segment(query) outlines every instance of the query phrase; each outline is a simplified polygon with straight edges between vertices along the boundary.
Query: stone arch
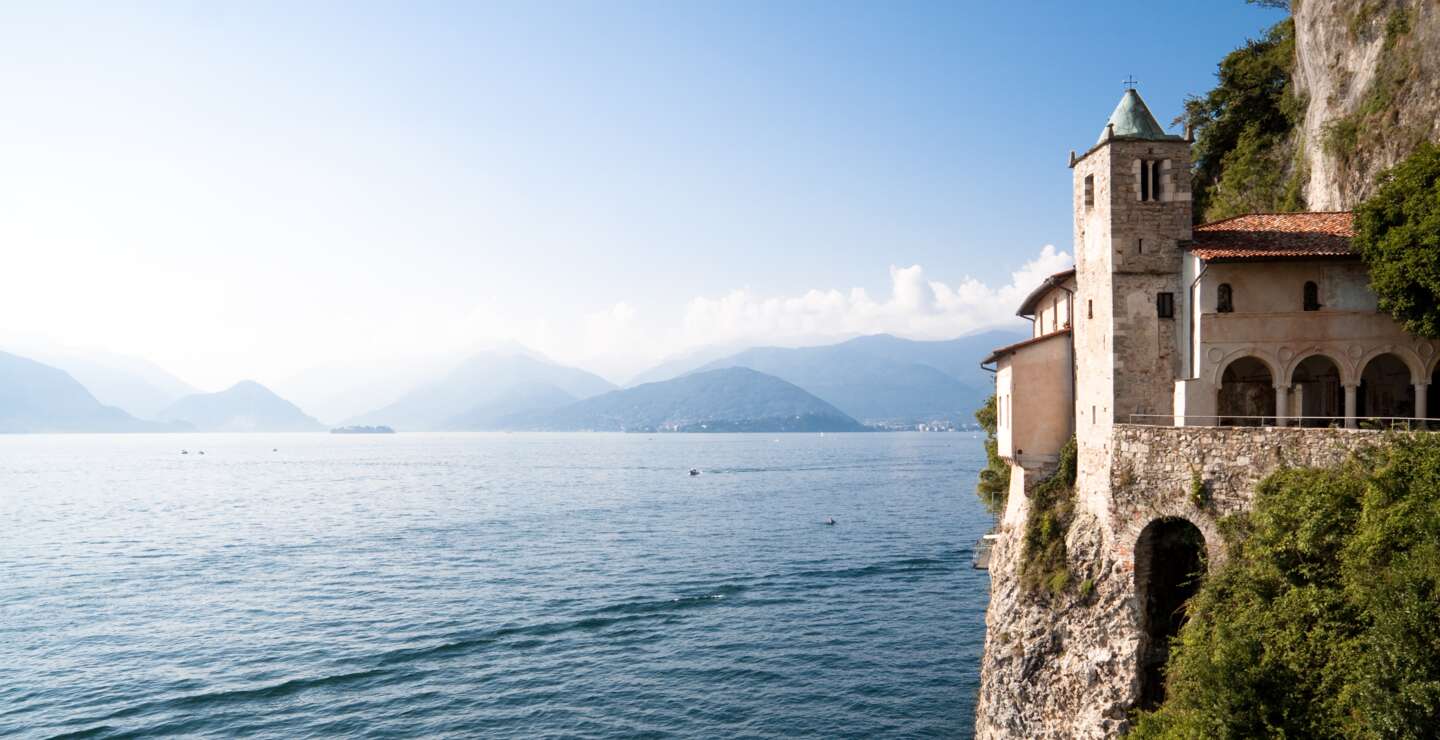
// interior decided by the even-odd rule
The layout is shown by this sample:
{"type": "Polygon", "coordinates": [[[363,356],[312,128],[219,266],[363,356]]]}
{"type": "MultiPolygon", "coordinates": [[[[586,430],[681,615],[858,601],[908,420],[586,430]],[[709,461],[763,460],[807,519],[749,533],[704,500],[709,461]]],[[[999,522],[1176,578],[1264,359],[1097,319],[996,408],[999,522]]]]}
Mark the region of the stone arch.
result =
{"type": "Polygon", "coordinates": [[[1437,373],[1440,373],[1440,352],[1435,352],[1432,344],[1422,342],[1418,347],[1417,354],[1420,357],[1425,370],[1425,377],[1430,377],[1437,373]]]}
{"type": "Polygon", "coordinates": [[[1213,372],[1212,384],[1217,387],[1221,384],[1224,372],[1230,365],[1239,360],[1250,357],[1264,364],[1270,371],[1272,378],[1284,377],[1280,365],[1264,351],[1254,347],[1247,347],[1241,349],[1231,350],[1222,357],[1215,364],[1213,372]]]}
{"type": "Polygon", "coordinates": [[[1330,360],[1338,370],[1343,384],[1353,384],[1358,383],[1358,371],[1343,351],[1337,348],[1317,347],[1312,347],[1296,353],[1287,363],[1282,377],[1293,378],[1296,370],[1300,364],[1313,357],[1320,356],[1330,360]]]}
{"type": "Polygon", "coordinates": [[[1425,370],[1425,364],[1417,354],[1407,347],[1392,345],[1388,345],[1370,349],[1359,358],[1354,367],[1354,382],[1359,383],[1362,379],[1363,372],[1369,363],[1378,357],[1388,354],[1393,355],[1403,363],[1409,370],[1411,374],[1411,382],[1418,382],[1427,377],[1425,370]]]}
{"type": "Polygon", "coordinates": [[[1139,709],[1153,709],[1163,702],[1165,694],[1165,668],[1169,655],[1170,642],[1178,633],[1187,618],[1186,605],[1198,590],[1208,565],[1206,538],[1200,528],[1183,517],[1169,516],[1153,520],[1142,529],[1136,540],[1134,569],[1140,633],[1138,661],[1140,684],[1139,709]]]}
{"type": "Polygon", "coordinates": [[[1287,381],[1291,389],[1290,400],[1293,411],[1286,416],[1297,416],[1301,426],[1310,427],[1343,426],[1345,415],[1345,394],[1344,387],[1349,381],[1343,364],[1333,356],[1318,350],[1313,350],[1299,356],[1292,362],[1288,371],[1287,381]]]}
{"type": "Polygon", "coordinates": [[[1357,390],[1357,417],[1375,419],[1413,418],[1415,414],[1415,401],[1416,362],[1408,361],[1402,352],[1390,347],[1367,354],[1359,364],[1359,386],[1357,390]]]}
{"type": "Polygon", "coordinates": [[[1216,403],[1217,424],[1221,426],[1258,426],[1264,424],[1273,424],[1277,413],[1275,388],[1282,376],[1277,373],[1274,364],[1255,355],[1244,355],[1235,358],[1224,365],[1217,382],[1216,403]]]}

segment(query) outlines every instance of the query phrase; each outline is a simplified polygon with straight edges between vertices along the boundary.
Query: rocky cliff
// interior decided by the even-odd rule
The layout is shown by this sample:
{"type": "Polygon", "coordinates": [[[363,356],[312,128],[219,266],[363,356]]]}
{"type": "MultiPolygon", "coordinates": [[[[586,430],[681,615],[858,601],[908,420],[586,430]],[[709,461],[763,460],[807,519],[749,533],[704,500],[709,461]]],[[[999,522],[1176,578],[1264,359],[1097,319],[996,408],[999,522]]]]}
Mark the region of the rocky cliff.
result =
{"type": "Polygon", "coordinates": [[[1219,60],[1216,88],[1185,101],[1185,118],[1196,133],[1192,189],[1197,220],[1214,221],[1245,213],[1351,209],[1373,191],[1380,173],[1409,155],[1420,141],[1440,139],[1440,7],[1432,0],[1306,0],[1296,3],[1294,15],[1219,60]]]}
{"type": "Polygon", "coordinates": [[[1304,197],[1309,210],[1345,210],[1371,193],[1378,174],[1407,156],[1419,142],[1440,140],[1440,6],[1432,0],[1303,0],[1295,3],[1295,89],[1305,103],[1298,139],[1309,174],[1304,197]]]}
{"type": "Polygon", "coordinates": [[[1168,642],[1164,625],[1150,617],[1163,602],[1158,584],[1172,551],[1160,548],[1155,525],[1182,520],[1196,527],[1211,567],[1224,561],[1223,519],[1252,507],[1257,482],[1280,467],[1334,466],[1355,451],[1376,443],[1383,432],[1339,429],[1162,427],[1116,425],[1101,451],[1106,461],[1081,461],[1082,472],[1072,493],[1076,514],[1060,527],[1064,532],[1064,578],[1038,589],[1025,570],[1037,562],[1027,552],[1027,541],[1044,534],[1031,525],[1037,518],[1037,484],[1022,481],[1013,492],[990,563],[991,591],[976,724],[978,738],[1107,738],[1121,735],[1131,728],[1134,709],[1154,694],[1168,642]]]}

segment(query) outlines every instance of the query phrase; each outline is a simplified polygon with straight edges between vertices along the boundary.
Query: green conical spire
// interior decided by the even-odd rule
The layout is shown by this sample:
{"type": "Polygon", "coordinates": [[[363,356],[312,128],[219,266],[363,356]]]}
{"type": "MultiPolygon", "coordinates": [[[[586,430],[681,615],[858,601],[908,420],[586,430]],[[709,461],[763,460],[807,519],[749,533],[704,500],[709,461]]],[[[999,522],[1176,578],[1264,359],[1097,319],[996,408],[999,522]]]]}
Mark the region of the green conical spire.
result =
{"type": "Polygon", "coordinates": [[[1166,134],[1135,89],[1131,88],[1127,90],[1109,119],[1106,129],[1102,131],[1098,143],[1103,143],[1110,137],[1112,126],[1114,137],[1125,137],[1149,140],[1172,140],[1180,137],[1166,134]]]}

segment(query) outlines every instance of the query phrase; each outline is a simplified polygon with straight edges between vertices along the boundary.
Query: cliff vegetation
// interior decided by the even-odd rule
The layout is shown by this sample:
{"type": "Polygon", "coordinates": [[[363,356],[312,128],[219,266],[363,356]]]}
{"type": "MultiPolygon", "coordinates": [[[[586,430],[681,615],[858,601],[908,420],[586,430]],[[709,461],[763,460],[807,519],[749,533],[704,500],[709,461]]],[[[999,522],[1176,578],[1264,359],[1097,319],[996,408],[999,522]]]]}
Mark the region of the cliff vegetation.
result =
{"type": "MultiPolygon", "coordinates": [[[[1349,209],[1373,192],[1379,174],[1440,133],[1440,24],[1428,0],[1310,0],[1293,4],[1293,14],[1221,59],[1214,89],[1186,101],[1182,117],[1195,134],[1192,190],[1197,221],[1212,221],[1243,213],[1349,209]]],[[[1255,5],[1284,9],[1286,2],[1246,0],[1255,5]]]]}
{"type": "Polygon", "coordinates": [[[1005,510],[1011,474],[1009,465],[998,455],[997,424],[997,398],[993,393],[975,413],[975,418],[987,434],[984,443],[987,459],[987,466],[979,474],[976,493],[992,514],[999,514],[1005,510]]]}
{"type": "Polygon", "coordinates": [[[1410,333],[1429,338],[1440,338],[1440,148],[1427,142],[1421,144],[1415,153],[1382,177],[1377,192],[1356,209],[1356,232],[1354,243],[1368,265],[1372,287],[1379,298],[1379,307],[1393,315],[1410,333]]]}
{"type": "Polygon", "coordinates": [[[1030,495],[1030,510],[1027,515],[1024,535],[1020,579],[1022,588],[1033,594],[1048,593],[1058,595],[1070,585],[1072,580],[1065,540],[1074,513],[1074,486],[1077,475],[1077,442],[1073,436],[1062,449],[1057,469],[1050,477],[1038,484],[1030,495]]]}
{"type": "Polygon", "coordinates": [[[1440,569],[1440,436],[1399,436],[1335,469],[1287,469],[1273,474],[1260,485],[1254,511],[1225,520],[1228,561],[1212,574],[1187,606],[1191,616],[1173,646],[1167,668],[1167,699],[1157,711],[1139,716],[1133,738],[1261,737],[1402,738],[1432,737],[1440,722],[1440,569]]]}
{"type": "Polygon", "coordinates": [[[1211,221],[1249,212],[1292,211],[1305,209],[1303,186],[1307,174],[1297,142],[1297,125],[1304,113],[1305,101],[1297,92],[1292,78],[1296,59],[1294,22],[1289,18],[1271,27],[1262,39],[1250,40],[1219,63],[1216,87],[1204,95],[1187,99],[1183,118],[1194,132],[1192,188],[1197,219],[1211,221]]]}

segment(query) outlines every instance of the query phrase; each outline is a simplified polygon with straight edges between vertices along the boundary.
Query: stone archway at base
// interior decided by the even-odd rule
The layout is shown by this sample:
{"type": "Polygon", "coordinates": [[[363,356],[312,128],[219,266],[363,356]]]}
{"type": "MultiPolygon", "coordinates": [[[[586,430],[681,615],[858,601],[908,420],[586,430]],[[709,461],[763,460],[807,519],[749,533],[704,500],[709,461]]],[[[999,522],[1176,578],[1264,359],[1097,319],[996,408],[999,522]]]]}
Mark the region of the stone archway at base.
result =
{"type": "Polygon", "coordinates": [[[1158,707],[1165,697],[1165,666],[1169,656],[1169,641],[1178,634],[1186,619],[1186,603],[1198,590],[1206,568],[1206,547],[1203,533],[1192,523],[1178,516],[1154,520],[1141,531],[1135,549],[1135,585],[1140,611],[1141,638],[1139,656],[1139,673],[1141,684],[1139,707],[1146,710],[1158,707]]]}

